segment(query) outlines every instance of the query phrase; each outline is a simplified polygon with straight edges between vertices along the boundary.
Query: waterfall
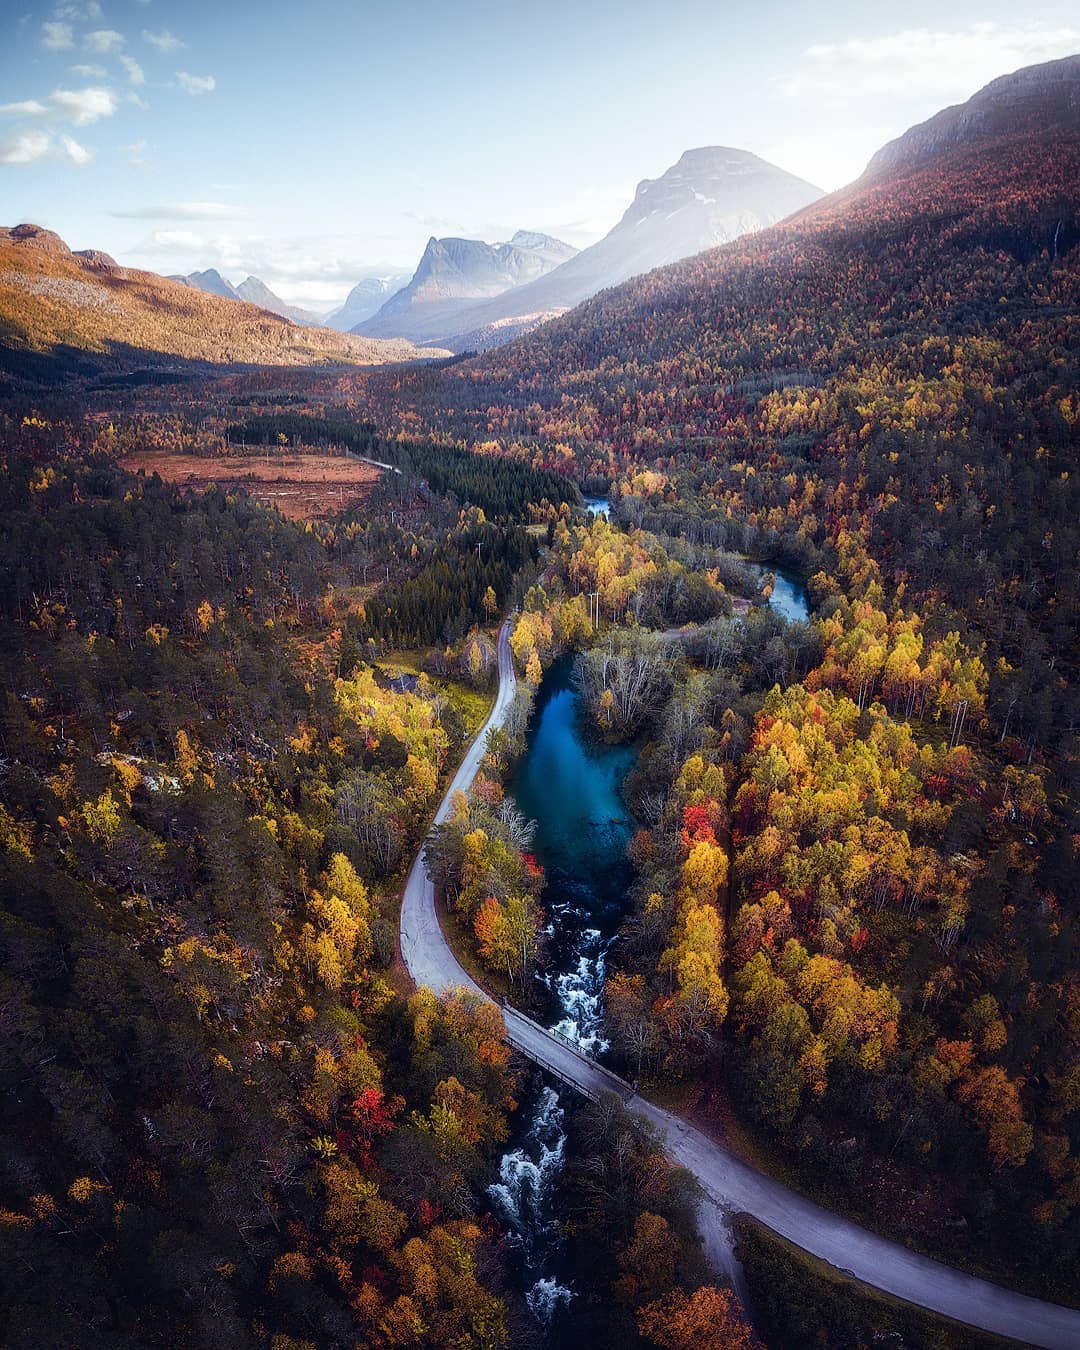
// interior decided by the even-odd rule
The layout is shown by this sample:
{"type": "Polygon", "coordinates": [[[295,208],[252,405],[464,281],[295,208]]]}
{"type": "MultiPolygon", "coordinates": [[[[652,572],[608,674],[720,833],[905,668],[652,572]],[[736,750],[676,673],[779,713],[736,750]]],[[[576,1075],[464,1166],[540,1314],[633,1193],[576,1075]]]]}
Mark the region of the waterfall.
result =
{"type": "Polygon", "coordinates": [[[579,934],[572,953],[569,967],[561,973],[548,977],[547,983],[556,995],[564,1015],[551,1029],[575,1044],[586,1054],[597,1055],[609,1048],[609,1042],[601,1033],[603,1018],[603,998],[606,973],[606,956],[610,939],[604,939],[600,930],[595,928],[583,928],[579,934]]]}

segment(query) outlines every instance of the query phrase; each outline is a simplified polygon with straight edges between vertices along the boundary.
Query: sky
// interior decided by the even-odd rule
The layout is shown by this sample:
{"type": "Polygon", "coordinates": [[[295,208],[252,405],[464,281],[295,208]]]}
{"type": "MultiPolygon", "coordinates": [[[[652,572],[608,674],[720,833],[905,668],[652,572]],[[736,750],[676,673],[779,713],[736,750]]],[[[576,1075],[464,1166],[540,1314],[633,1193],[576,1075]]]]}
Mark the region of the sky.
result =
{"type": "Polygon", "coordinates": [[[1023,6],[990,0],[869,6],[859,0],[664,0],[483,0],[305,1],[179,0],[0,1],[0,224],[31,222],[56,230],[73,248],[103,248],[124,264],[170,274],[215,266],[234,283],[253,273],[289,302],[324,313],[364,276],[412,271],[432,234],[503,240],[519,228],[543,230],[580,247],[601,237],[627,209],[639,180],[657,177],[688,148],[713,144],[748,149],[829,191],[856,178],[879,145],[1003,73],[1080,50],[1080,13],[1074,0],[1031,0],[1023,6]]]}

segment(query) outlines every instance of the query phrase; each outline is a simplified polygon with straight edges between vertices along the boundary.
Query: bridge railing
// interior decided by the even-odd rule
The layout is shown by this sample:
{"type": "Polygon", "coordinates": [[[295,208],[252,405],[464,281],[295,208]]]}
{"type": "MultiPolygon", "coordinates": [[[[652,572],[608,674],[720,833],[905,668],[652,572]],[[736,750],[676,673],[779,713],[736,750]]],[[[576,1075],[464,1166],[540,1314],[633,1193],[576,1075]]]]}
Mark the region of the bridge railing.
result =
{"type": "Polygon", "coordinates": [[[566,1066],[543,1054],[532,1045],[523,1043],[513,1035],[513,1024],[515,1020],[525,1023],[547,1040],[564,1049],[586,1066],[592,1075],[599,1075],[607,1081],[609,1089],[625,1101],[635,1095],[635,1088],[629,1083],[583,1050],[577,1043],[563,1033],[543,1026],[508,1003],[503,999],[502,1004],[508,1040],[515,1048],[568,1085],[581,1091],[595,1101],[599,1094],[584,1078],[572,1075],[566,1066]]]}

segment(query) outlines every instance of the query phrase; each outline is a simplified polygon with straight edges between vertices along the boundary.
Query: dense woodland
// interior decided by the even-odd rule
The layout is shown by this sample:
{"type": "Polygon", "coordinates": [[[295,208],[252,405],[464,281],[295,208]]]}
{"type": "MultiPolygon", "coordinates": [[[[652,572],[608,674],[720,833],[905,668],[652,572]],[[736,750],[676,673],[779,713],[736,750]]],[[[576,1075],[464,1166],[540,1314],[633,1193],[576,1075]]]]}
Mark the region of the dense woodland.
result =
{"type": "Polygon", "coordinates": [[[5,1344],[250,1344],[506,1344],[515,1313],[488,1285],[498,1262],[475,1202],[491,1151],[505,1136],[515,1086],[490,1015],[464,1001],[442,1006],[426,994],[404,998],[391,974],[396,927],[393,879],[407,850],[418,844],[444,764],[458,753],[464,728],[433,685],[400,692],[362,661],[340,675],[329,624],[308,621],[324,602],[335,544],[241,499],[192,498],[128,479],[100,460],[38,468],[12,461],[5,476],[3,854],[5,1009],[3,1221],[5,1344]]]}
{"type": "Polygon", "coordinates": [[[577,501],[579,496],[576,486],[567,476],[548,469],[535,469],[521,462],[502,464],[464,448],[380,436],[373,424],[320,416],[310,413],[276,411],[224,426],[226,446],[268,446],[291,444],[342,449],[395,465],[406,475],[420,477],[438,495],[450,495],[485,512],[492,519],[521,518],[531,503],[577,501]]]}

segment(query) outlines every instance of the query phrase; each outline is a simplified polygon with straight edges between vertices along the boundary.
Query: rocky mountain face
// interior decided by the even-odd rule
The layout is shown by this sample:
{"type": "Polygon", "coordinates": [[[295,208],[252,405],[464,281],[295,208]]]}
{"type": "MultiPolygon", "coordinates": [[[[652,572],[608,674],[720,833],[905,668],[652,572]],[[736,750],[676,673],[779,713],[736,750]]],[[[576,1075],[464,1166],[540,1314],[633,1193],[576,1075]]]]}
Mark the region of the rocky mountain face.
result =
{"type": "Polygon", "coordinates": [[[1075,136],[1080,130],[1080,54],[1025,68],[993,80],[964,103],[946,108],[887,144],[872,157],[860,182],[881,178],[902,169],[917,167],[979,140],[1036,136],[1040,137],[1075,136]]]}
{"type": "Polygon", "coordinates": [[[353,287],[342,306],[326,315],[323,321],[326,325],[343,332],[350,331],[358,325],[373,317],[392,295],[410,282],[411,273],[392,273],[384,276],[375,276],[364,278],[353,287]]]}
{"type": "Polygon", "coordinates": [[[448,331],[461,331],[455,320],[456,313],[479,299],[492,298],[541,278],[573,258],[577,251],[571,246],[538,232],[518,231],[509,242],[493,244],[467,238],[431,238],[411,281],[388,300],[372,318],[353,330],[368,336],[411,336],[413,340],[431,341],[448,331]]]}
{"type": "MultiPolygon", "coordinates": [[[[471,350],[476,334],[484,333],[487,345],[508,340],[543,320],[632,277],[772,225],[820,198],[821,190],[748,152],[727,147],[705,147],[688,151],[658,179],[642,181],[621,220],[604,238],[540,277],[485,301],[438,316],[443,326],[429,325],[421,340],[437,340],[457,351],[471,350]]],[[[389,325],[379,332],[395,331],[389,325]]]]}

